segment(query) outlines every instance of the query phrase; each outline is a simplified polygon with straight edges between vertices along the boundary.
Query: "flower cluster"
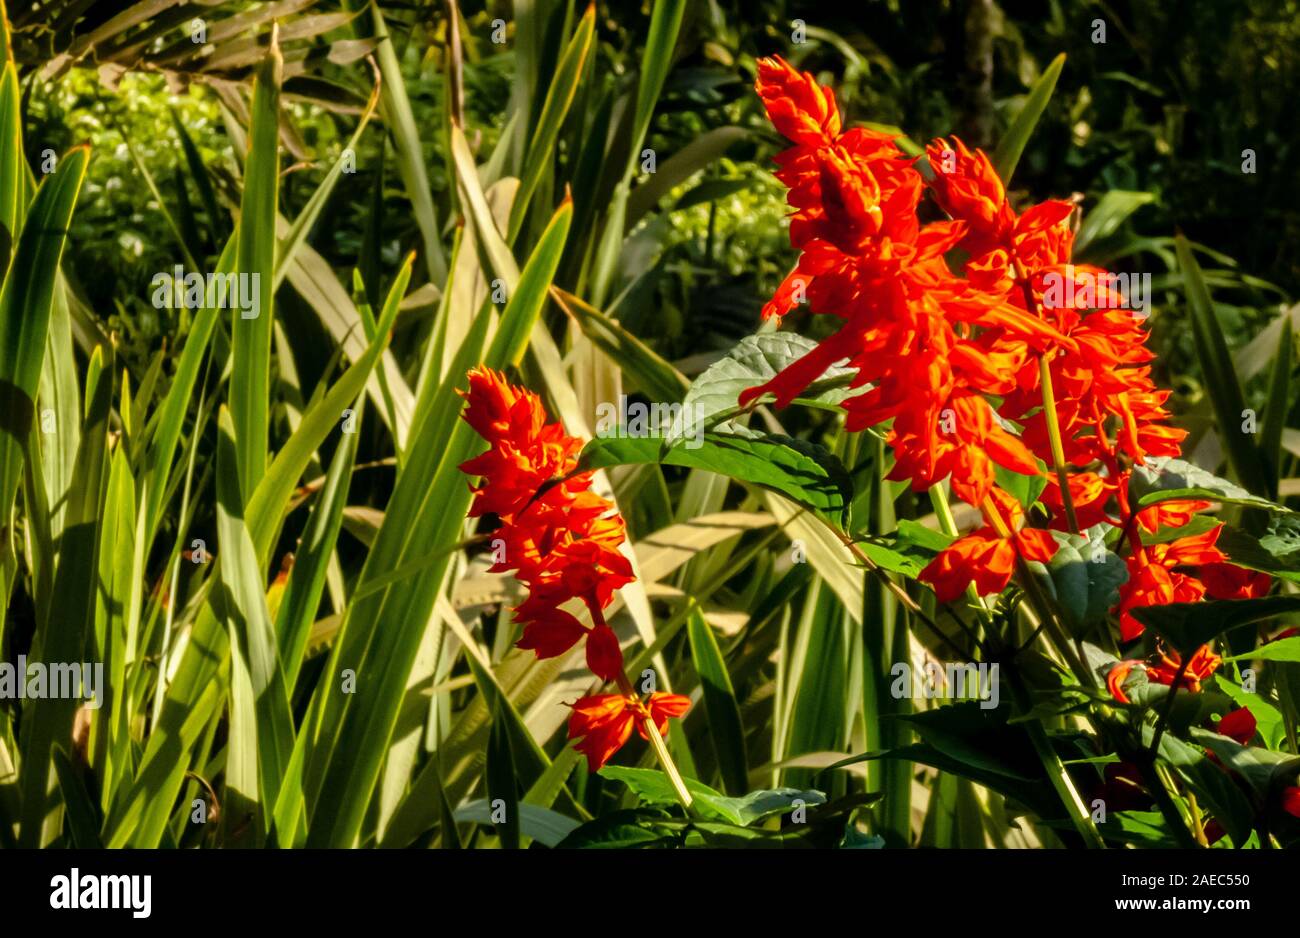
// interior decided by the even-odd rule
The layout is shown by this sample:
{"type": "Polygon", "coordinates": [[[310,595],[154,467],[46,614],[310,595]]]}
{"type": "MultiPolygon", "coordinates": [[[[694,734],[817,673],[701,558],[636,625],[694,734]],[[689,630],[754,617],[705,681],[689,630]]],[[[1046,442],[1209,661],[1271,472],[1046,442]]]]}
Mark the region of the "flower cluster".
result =
{"type": "Polygon", "coordinates": [[[810,313],[840,320],[833,335],[762,385],[741,394],[741,405],[769,393],[784,407],[834,364],[847,361],[862,392],[843,402],[849,431],[885,424],[895,463],[888,478],[909,481],[919,491],[947,479],[954,494],[983,512],[987,524],[944,549],[920,575],[943,601],[954,599],[972,584],[981,595],[1002,590],[1021,561],[1048,561],[1059,547],[1050,531],[1083,530],[1101,524],[1122,529],[1130,574],[1117,609],[1126,641],[1142,633],[1132,608],[1211,596],[1247,596],[1267,589],[1268,580],[1231,566],[1215,545],[1218,531],[1146,546],[1141,533],[1185,524],[1206,502],[1167,502],[1135,511],[1127,496],[1130,472],[1151,457],[1177,457],[1185,432],[1167,425],[1166,392],[1153,383],[1141,317],[1128,310],[1117,276],[1073,261],[1072,202],[1052,200],[1016,212],[988,156],[956,139],[933,141],[922,159],[901,154],[891,134],[845,126],[831,90],[777,57],[759,60],[756,88],[774,125],[793,145],[777,156],[778,177],[789,189],[791,244],[802,252],[797,265],[764,309],[764,316],[780,318],[802,303],[810,313]],[[1020,503],[996,486],[995,468],[1044,478],[1045,529],[1028,529],[1020,503]],[[920,224],[918,213],[927,194],[946,219],[920,224]]]}
{"type": "Polygon", "coordinates": [[[634,723],[645,737],[645,722],[652,719],[662,733],[667,718],[682,715],[688,706],[687,698],[655,692],[645,704],[632,692],[623,672],[623,658],[617,638],[603,616],[618,589],[634,580],[631,565],[620,549],[625,539],[625,523],[607,500],[591,491],[592,473],[576,471],[583,441],[567,435],[559,423],[549,423],[538,395],[508,383],[502,374],[482,366],[469,371],[464,419],[489,445],[488,451],[460,465],[463,472],[481,478],[469,516],[494,515],[500,524],[492,533],[495,560],[491,572],[513,572],[530,594],[513,612],[523,628],[517,647],[534,651],[539,659],[560,656],[585,639],[586,664],[602,681],[617,683],[622,693],[582,698],[574,705],[569,737],[583,739],[575,748],[585,753],[594,772],[629,739],[634,723]],[[571,609],[585,607],[593,624],[587,627],[571,609]]]}

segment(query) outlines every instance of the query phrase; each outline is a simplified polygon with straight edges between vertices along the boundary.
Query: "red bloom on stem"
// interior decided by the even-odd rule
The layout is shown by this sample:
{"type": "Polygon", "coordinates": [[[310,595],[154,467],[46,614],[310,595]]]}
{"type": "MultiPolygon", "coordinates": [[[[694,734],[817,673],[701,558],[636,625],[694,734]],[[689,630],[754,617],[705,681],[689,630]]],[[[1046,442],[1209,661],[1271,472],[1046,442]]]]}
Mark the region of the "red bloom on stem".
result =
{"type": "Polygon", "coordinates": [[[689,698],[654,692],[645,704],[632,691],[623,672],[623,658],[617,637],[604,618],[603,610],[612,602],[616,591],[634,579],[631,564],[620,550],[626,538],[625,525],[611,503],[590,491],[591,473],[575,473],[582,441],[567,435],[559,424],[548,424],[538,395],[509,384],[502,375],[484,367],[471,370],[464,419],[491,445],[487,452],[461,465],[462,471],[483,477],[470,516],[494,513],[501,519],[493,540],[504,551],[491,569],[495,572],[512,571],[529,589],[529,596],[513,610],[524,631],[516,645],[546,659],[564,654],[585,638],[587,666],[604,682],[618,683],[623,693],[584,697],[574,705],[568,736],[582,740],[575,748],[586,754],[592,772],[600,768],[630,737],[633,726],[648,740],[647,720],[665,733],[668,718],[681,716],[689,708],[689,698]],[[594,625],[586,626],[565,604],[579,610],[585,604],[594,625]]]}
{"type": "Polygon", "coordinates": [[[1175,603],[1197,602],[1205,595],[1206,585],[1190,573],[1180,572],[1178,568],[1188,569],[1207,564],[1221,563],[1227,559],[1214,545],[1221,530],[1219,526],[1201,534],[1135,549],[1127,559],[1129,580],[1120,587],[1120,602],[1116,608],[1119,614],[1122,640],[1128,642],[1141,635],[1145,626],[1130,614],[1134,608],[1175,603]]]}
{"type": "Polygon", "coordinates": [[[1017,555],[1028,561],[1048,562],[1059,546],[1049,531],[1021,527],[1023,514],[1018,500],[999,489],[993,489],[987,511],[998,511],[999,517],[978,530],[957,540],[940,552],[920,574],[919,579],[932,585],[939,600],[944,603],[955,599],[973,582],[980,595],[998,592],[1005,587],[1014,572],[1017,555]]]}
{"type": "Polygon", "coordinates": [[[642,738],[650,739],[644,722],[652,720],[661,735],[667,732],[667,719],[681,717],[690,707],[690,699],[679,694],[652,693],[647,703],[643,703],[636,696],[621,694],[609,694],[585,697],[575,702],[569,728],[569,739],[581,738],[575,749],[586,754],[590,772],[598,771],[628,740],[635,726],[642,738]]]}
{"type": "Polygon", "coordinates": [[[1177,678],[1177,687],[1186,689],[1196,692],[1200,690],[1200,685],[1216,671],[1222,663],[1222,658],[1210,650],[1206,644],[1195,651],[1184,670],[1181,656],[1177,651],[1160,652],[1158,663],[1147,667],[1148,679],[1172,687],[1177,678]]]}
{"type": "Polygon", "coordinates": [[[604,681],[622,674],[622,657],[615,635],[604,622],[602,610],[612,602],[615,591],[633,580],[631,564],[620,549],[625,540],[625,526],[610,502],[590,491],[591,473],[575,473],[582,440],[566,435],[560,423],[548,423],[539,396],[508,383],[502,375],[484,367],[471,370],[464,419],[490,443],[490,450],[460,466],[463,471],[483,477],[470,516],[497,513],[502,526],[492,534],[503,550],[503,557],[491,568],[493,572],[515,571],[517,578],[531,589],[529,597],[514,610],[524,633],[517,645],[544,658],[561,655],[587,637],[589,664],[604,681]],[[575,600],[587,605],[595,625],[590,628],[562,606],[575,600]]]}

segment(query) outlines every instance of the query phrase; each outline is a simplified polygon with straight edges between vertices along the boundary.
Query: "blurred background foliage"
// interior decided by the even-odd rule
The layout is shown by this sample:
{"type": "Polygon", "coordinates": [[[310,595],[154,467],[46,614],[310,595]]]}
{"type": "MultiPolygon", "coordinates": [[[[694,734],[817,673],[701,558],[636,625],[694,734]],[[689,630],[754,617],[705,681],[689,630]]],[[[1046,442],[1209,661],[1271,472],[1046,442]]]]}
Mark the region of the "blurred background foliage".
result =
{"type": "MultiPolygon", "coordinates": [[[[1159,294],[1153,326],[1163,379],[1179,390],[1178,406],[1188,408],[1201,398],[1195,360],[1168,238],[1178,228],[1203,248],[1229,344],[1239,346],[1300,291],[1300,195],[1290,170],[1300,158],[1300,125],[1291,117],[1300,87],[1300,4],[1295,0],[1135,0],[1131,2],[950,0],[919,2],[871,0],[848,7],[792,0],[746,2],[711,0],[689,4],[674,63],[647,143],[663,162],[711,129],[734,125],[748,130],[716,164],[673,186],[662,198],[677,207],[644,222],[634,269],[624,271],[627,290],[610,312],[670,360],[725,349],[757,326],[757,311],[794,259],[781,227],[784,191],[769,173],[778,145],[752,95],[753,58],[778,52],[832,84],[849,119],[896,126],[920,142],[954,130],[975,145],[994,143],[1046,62],[1063,50],[1068,63],[1016,177],[1023,197],[1079,197],[1087,213],[1107,191],[1137,193],[1087,255],[1121,270],[1153,272],[1159,294]],[[1256,172],[1243,173],[1243,150],[1254,150],[1256,172]]],[[[209,167],[230,177],[235,157],[219,97],[199,74],[158,73],[146,64],[103,88],[103,69],[73,68],[58,81],[31,85],[26,141],[34,165],[42,152],[89,139],[96,153],[77,220],[73,270],[96,270],[84,293],[120,334],[129,360],[138,368],[171,329],[148,305],[144,284],[174,256],[175,237],[136,162],[145,163],[165,199],[186,198],[202,217],[202,200],[183,174],[177,117],[209,167]]],[[[373,215],[375,175],[385,166],[381,257],[387,277],[420,238],[381,132],[363,137],[355,175],[338,186],[311,246],[342,266],[356,258],[373,215]]],[[[504,126],[515,63],[514,44],[492,42],[492,20],[510,16],[508,4],[463,2],[466,123],[482,153],[492,152],[504,126]]],[[[441,119],[445,34],[434,4],[393,4],[387,15],[418,126],[435,127],[441,119]]],[[[347,139],[355,108],[340,108],[305,95],[290,101],[302,159],[285,181],[284,203],[290,217],[305,204],[347,139]]],[[[618,0],[600,7],[596,67],[617,82],[630,80],[644,41],[647,4],[618,0]]],[[[365,65],[322,61],[319,78],[363,98],[365,65]]],[[[449,174],[435,134],[422,137],[435,200],[450,204],[449,174]]],[[[350,35],[358,19],[322,38],[350,35]]],[[[331,4],[311,4],[312,12],[337,9],[331,4]]]]}

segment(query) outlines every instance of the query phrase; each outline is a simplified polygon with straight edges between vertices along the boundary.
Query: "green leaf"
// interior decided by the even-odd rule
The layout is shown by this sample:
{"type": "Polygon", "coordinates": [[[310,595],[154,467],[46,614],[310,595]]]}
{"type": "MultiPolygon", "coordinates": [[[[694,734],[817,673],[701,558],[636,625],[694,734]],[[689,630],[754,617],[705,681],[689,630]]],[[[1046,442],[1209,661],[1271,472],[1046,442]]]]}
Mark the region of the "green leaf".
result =
{"type": "MultiPolygon", "coordinates": [[[[65,531],[59,549],[60,562],[54,577],[49,612],[33,639],[29,660],[47,662],[75,662],[83,660],[84,651],[93,634],[99,585],[97,577],[86,572],[98,570],[100,527],[103,522],[103,491],[107,476],[107,433],[112,401],[113,364],[102,367],[103,351],[97,347],[91,358],[87,384],[87,408],[73,477],[65,531]]],[[[29,701],[24,713],[21,737],[23,770],[19,779],[23,798],[19,846],[36,848],[48,844],[57,833],[58,811],[48,811],[51,750],[56,741],[69,739],[79,701],[75,698],[57,697],[29,701]]],[[[41,216],[35,210],[28,216],[28,225],[41,216]]]]}
{"type": "MultiPolygon", "coordinates": [[[[1251,835],[1254,812],[1245,795],[1230,776],[1208,758],[1204,748],[1188,744],[1170,733],[1164,733],[1160,739],[1159,756],[1171,765],[1210,810],[1227,831],[1234,844],[1240,848],[1251,835]]],[[[1154,727],[1148,725],[1142,728],[1144,744],[1149,745],[1153,737],[1154,727]]]]}
{"type": "MultiPolygon", "coordinates": [[[[319,734],[304,775],[304,788],[313,810],[308,846],[351,846],[356,841],[386,754],[413,663],[450,560],[450,555],[430,566],[427,575],[387,587],[349,604],[314,704],[314,722],[319,734]],[[367,689],[356,694],[338,694],[336,682],[344,668],[352,671],[367,689]]],[[[445,383],[429,382],[417,407],[418,419],[411,429],[405,462],[355,589],[361,594],[373,579],[461,540],[471,492],[458,466],[482,446],[473,430],[457,417],[462,404],[457,392],[465,387],[465,371],[479,361],[498,370],[519,362],[543,305],[567,236],[573,207],[567,202],[560,207],[535,248],[506,307],[489,348],[481,355],[488,324],[495,313],[487,307],[475,320],[445,383]]]]}
{"type": "MultiPolygon", "coordinates": [[[[686,778],[686,785],[694,799],[693,803],[702,816],[717,818],[732,824],[744,827],[776,814],[782,814],[800,806],[814,806],[827,803],[825,795],[821,791],[790,788],[753,791],[742,797],[730,798],[694,779],[686,778]]],[[[641,803],[647,806],[677,804],[675,792],[666,775],[659,770],[607,765],[599,771],[601,776],[623,782],[640,799],[641,803]]]]}
{"type": "Polygon", "coordinates": [[[8,519],[22,474],[23,451],[35,417],[35,402],[45,350],[57,273],[72,215],[90,154],[87,147],[76,147],[63,157],[56,172],[42,180],[16,244],[0,293],[0,481],[0,518],[8,519]]]}
{"type": "Polygon", "coordinates": [[[1282,439],[1284,434],[1291,397],[1290,393],[1291,373],[1294,364],[1293,345],[1293,332],[1290,318],[1286,317],[1282,321],[1279,343],[1270,380],[1269,390],[1259,446],[1268,467],[1270,485],[1269,492],[1276,499],[1283,461],[1282,439]]]}
{"type": "Polygon", "coordinates": [[[1065,62],[1066,54],[1060,53],[1049,65],[1031,88],[1021,108],[1011,125],[1001,139],[991,158],[993,167],[1004,184],[1009,184],[1023,151],[1050,99],[1065,62]]]}
{"type": "Polygon", "coordinates": [[[532,197],[547,167],[553,165],[556,139],[568,113],[586,66],[593,44],[595,18],[595,5],[591,4],[583,15],[572,38],[566,47],[552,75],[540,116],[529,145],[524,169],[511,211],[506,240],[509,245],[514,243],[526,217],[532,197]]]}
{"type": "MultiPolygon", "coordinates": [[[[520,802],[517,807],[519,833],[548,847],[555,847],[581,826],[579,821],[547,808],[520,802]]],[[[454,821],[496,826],[492,821],[492,808],[487,800],[480,799],[465,804],[454,812],[454,821]]]]}
{"type": "Polygon", "coordinates": [[[1236,627],[1261,621],[1283,614],[1300,610],[1300,596],[1276,596],[1253,599],[1219,600],[1192,603],[1180,603],[1131,609],[1135,618],[1167,640],[1184,658],[1209,641],[1236,627]]]}
{"type": "Polygon", "coordinates": [[[500,810],[504,815],[504,820],[498,823],[494,816],[492,820],[500,838],[502,847],[509,849],[519,849],[520,842],[519,792],[510,739],[510,730],[503,715],[503,707],[499,697],[493,697],[493,716],[487,750],[486,784],[494,815],[500,810]]]}
{"type": "Polygon", "coordinates": [[[53,750],[53,761],[61,794],[66,808],[68,827],[73,847],[77,849],[102,849],[103,845],[99,837],[100,819],[94,802],[87,791],[83,782],[62,747],[56,745],[53,750]]]}
{"type": "MultiPolygon", "coordinates": [[[[1281,712],[1267,700],[1258,694],[1246,691],[1221,674],[1216,674],[1215,679],[1217,687],[1237,704],[1248,709],[1256,721],[1259,734],[1270,749],[1280,750],[1285,736],[1285,721],[1281,712]]],[[[1300,640],[1297,640],[1295,650],[1296,656],[1294,660],[1300,661],[1300,640]]],[[[1221,718],[1227,713],[1222,712],[1217,715],[1221,718]]]]}
{"type": "MultiPolygon", "coordinates": [[[[667,159],[658,163],[655,173],[649,176],[632,191],[627,202],[626,228],[630,230],[668,194],[677,187],[686,183],[697,173],[719,160],[731,146],[750,135],[745,128],[732,126],[714,127],[693,139],[667,159]]],[[[689,192],[674,206],[674,210],[708,200],[707,195],[722,192],[744,191],[752,184],[745,180],[716,180],[713,184],[726,187],[709,194],[707,181],[689,192]]]]}
{"type": "Polygon", "coordinates": [[[1193,336],[1205,386],[1214,409],[1220,438],[1236,476],[1249,491],[1256,492],[1269,492],[1267,465],[1252,436],[1242,431],[1245,407],[1242,391],[1205,279],[1186,239],[1179,233],[1175,245],[1179,267],[1184,278],[1193,336]]]}
{"type": "Polygon", "coordinates": [[[276,614],[275,629],[287,686],[290,690],[295,686],[312,623],[315,619],[325,584],[327,569],[340,533],[360,433],[343,434],[300,540],[293,566],[276,614]]]}
{"type": "Polygon", "coordinates": [[[923,740],[945,755],[981,771],[994,773],[1019,781],[1037,781],[1041,775],[1041,768],[1028,735],[1021,727],[1007,723],[1006,708],[984,708],[981,701],[964,701],[899,717],[912,726],[923,740]]]}
{"type": "MultiPolygon", "coordinates": [[[[714,425],[722,418],[739,412],[738,397],[743,391],[763,384],[817,348],[818,342],[793,332],[775,332],[746,336],[726,356],[714,363],[693,382],[683,401],[682,421],[664,440],[665,449],[714,425]]],[[[799,401],[827,406],[836,406],[851,394],[846,388],[857,372],[846,366],[836,365],[830,368],[800,396],[799,401]]],[[[733,425],[725,424],[720,429],[728,430],[733,425]]]]}
{"type": "Polygon", "coordinates": [[[681,401],[690,388],[690,382],[671,364],[626,329],[616,320],[605,315],[578,297],[557,287],[552,289],[552,296],[563,311],[572,318],[587,339],[609,357],[623,372],[651,400],[665,403],[681,401]]]}
{"type": "MultiPolygon", "coordinates": [[[[648,436],[600,436],[586,444],[580,458],[580,470],[604,468],[618,465],[659,464],[702,469],[777,492],[839,525],[851,498],[851,482],[845,469],[836,457],[822,446],[778,435],[757,435],[736,427],[733,433],[710,432],[703,434],[698,448],[692,440],[687,440],[664,452],[657,438],[648,436]]],[[[611,432],[618,434],[628,432],[621,426],[611,432]]]]}
{"type": "Polygon", "coordinates": [[[266,830],[294,749],[294,731],[282,666],[279,659],[274,628],[267,608],[261,568],[253,542],[244,522],[244,508],[235,466],[237,441],[233,439],[233,422],[224,407],[218,417],[217,528],[220,555],[219,580],[214,605],[226,623],[231,651],[231,714],[227,756],[225,820],[232,831],[252,822],[254,843],[266,830]]]}
{"type": "Polygon", "coordinates": [[[709,726],[709,736],[715,751],[721,776],[727,789],[734,793],[743,792],[748,786],[748,763],[744,729],[738,704],[725,661],[712,630],[699,609],[695,606],[688,617],[688,636],[693,661],[700,678],[709,726]]]}
{"type": "Polygon", "coordinates": [[[1245,489],[1181,459],[1162,457],[1149,457],[1144,465],[1134,465],[1129,484],[1129,496],[1132,503],[1144,507],[1170,500],[1209,500],[1260,508],[1281,513],[1288,510],[1261,497],[1255,496],[1245,489]]]}
{"type": "Polygon", "coordinates": [[[321,444],[337,428],[344,410],[358,397],[387,346],[411,273],[413,257],[409,255],[395,277],[376,328],[374,340],[324,395],[308,408],[294,433],[277,454],[248,499],[249,530],[253,536],[260,562],[265,569],[284,510],[300,477],[321,444]]]}
{"type": "Polygon", "coordinates": [[[1104,526],[1099,525],[1081,535],[1053,531],[1059,547],[1047,568],[1057,601],[1057,606],[1076,635],[1080,635],[1106,620],[1107,611],[1119,602],[1119,588],[1129,579],[1125,561],[1106,547],[1104,526]]]}
{"type": "Polygon", "coordinates": [[[954,539],[921,523],[906,519],[898,520],[895,533],[871,537],[860,542],[863,552],[882,568],[915,579],[936,554],[951,544],[954,539]]]}
{"type": "Polygon", "coordinates": [[[1274,516],[1259,536],[1234,526],[1224,524],[1215,544],[1234,564],[1300,583],[1300,519],[1294,515],[1274,516]]]}
{"type": "Polygon", "coordinates": [[[1122,224],[1136,211],[1143,206],[1155,202],[1157,198],[1150,192],[1111,190],[1104,194],[1095,206],[1085,213],[1074,243],[1074,257],[1078,263],[1086,259],[1088,248],[1116,233],[1122,224]]]}
{"type": "Polygon", "coordinates": [[[441,229],[432,195],[432,190],[425,167],[426,163],[418,126],[408,96],[400,62],[382,13],[380,4],[373,2],[370,6],[374,28],[374,35],[379,41],[375,54],[381,75],[382,89],[382,114],[385,126],[391,131],[401,177],[420,233],[430,280],[439,285],[447,278],[447,265],[440,238],[441,229]]]}
{"type": "Polygon", "coordinates": [[[1224,659],[1230,661],[1268,660],[1273,661],[1300,662],[1300,636],[1292,636],[1263,644],[1247,653],[1224,659]]]}
{"type": "Polygon", "coordinates": [[[251,495],[266,471],[268,452],[270,358],[274,316],[273,308],[279,169],[279,91],[281,60],[278,47],[273,44],[255,79],[250,124],[250,150],[246,164],[238,227],[235,271],[239,276],[239,303],[233,303],[228,294],[225,301],[232,307],[232,367],[229,385],[229,404],[238,445],[238,473],[241,490],[251,495]],[[252,310],[242,308],[251,298],[243,295],[246,289],[252,292],[256,305],[252,310]]]}

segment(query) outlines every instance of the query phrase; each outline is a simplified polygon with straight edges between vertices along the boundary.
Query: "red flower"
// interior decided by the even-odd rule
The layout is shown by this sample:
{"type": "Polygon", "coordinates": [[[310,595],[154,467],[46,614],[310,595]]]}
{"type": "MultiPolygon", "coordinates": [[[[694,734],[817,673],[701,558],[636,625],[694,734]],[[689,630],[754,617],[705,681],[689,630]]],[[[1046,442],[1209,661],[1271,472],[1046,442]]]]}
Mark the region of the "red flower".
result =
{"type": "Polygon", "coordinates": [[[667,719],[681,716],[690,708],[689,698],[680,695],[652,692],[647,705],[635,696],[620,694],[608,694],[581,698],[574,705],[569,727],[569,739],[582,738],[574,749],[586,755],[590,772],[598,771],[629,739],[634,725],[643,739],[650,739],[644,721],[652,720],[662,736],[667,732],[667,719]]]}
{"type": "Polygon", "coordinates": [[[1300,819],[1300,787],[1290,786],[1283,790],[1281,798],[1281,807],[1288,813],[1300,819]]]}
{"type": "Polygon", "coordinates": [[[841,125],[832,89],[818,84],[810,74],[798,72],[779,56],[758,59],[756,88],[776,129],[793,142],[808,146],[819,146],[839,135],[841,125]]]}
{"type": "Polygon", "coordinates": [[[1219,720],[1216,726],[1216,732],[1232,739],[1243,746],[1247,746],[1256,735],[1257,727],[1257,722],[1250,710],[1242,707],[1227,714],[1219,720]]]}
{"type": "Polygon", "coordinates": [[[483,477],[470,515],[497,514],[502,522],[492,538],[504,551],[492,572],[515,571],[516,577],[531,589],[529,597],[514,610],[524,632],[516,646],[534,651],[540,659],[564,654],[586,636],[588,662],[601,680],[614,680],[622,675],[622,657],[617,640],[604,621],[602,610],[612,602],[615,591],[633,580],[631,564],[620,549],[625,540],[625,526],[610,502],[590,491],[591,473],[575,473],[582,440],[566,435],[559,423],[548,424],[540,399],[528,390],[509,385],[501,374],[486,368],[471,369],[464,417],[492,446],[487,452],[461,465],[463,471],[483,477]],[[562,606],[578,600],[589,609],[595,626],[590,628],[562,606]]]}
{"type": "Polygon", "coordinates": [[[920,574],[919,579],[932,585],[939,600],[946,603],[958,597],[973,581],[980,596],[996,592],[1004,588],[1014,572],[1017,554],[1029,561],[1048,562],[1059,546],[1050,532],[1036,529],[1018,529],[1023,519],[1023,512],[1015,498],[998,489],[992,489],[990,509],[999,513],[998,519],[974,532],[959,539],[940,552],[920,574]],[[1006,537],[998,531],[1012,532],[1006,537]]]}
{"type": "Polygon", "coordinates": [[[1246,599],[1264,596],[1268,593],[1272,580],[1267,574],[1245,569],[1232,564],[1215,562],[1204,564],[1198,568],[1197,576],[1204,583],[1207,595],[1214,599],[1246,599]]]}
{"type": "Polygon", "coordinates": [[[1135,668],[1145,670],[1144,662],[1138,660],[1125,660],[1117,662],[1107,673],[1106,678],[1107,687],[1114,699],[1121,703],[1128,704],[1132,702],[1124,690],[1124,686],[1129,675],[1135,668]]]}
{"type": "MultiPolygon", "coordinates": [[[[1210,650],[1209,645],[1196,649],[1176,686],[1199,692],[1201,683],[1209,678],[1222,663],[1222,658],[1210,650]]],[[[1172,686],[1182,667],[1182,657],[1175,651],[1159,652],[1159,662],[1147,667],[1148,678],[1157,683],[1172,686]]]]}
{"type": "Polygon", "coordinates": [[[1205,595],[1206,587],[1201,580],[1176,568],[1193,568],[1222,562],[1227,559],[1214,545],[1221,529],[1221,525],[1201,534],[1136,549],[1127,560],[1129,580],[1120,587],[1120,602],[1116,608],[1119,614],[1122,640],[1127,642],[1141,635],[1145,627],[1130,614],[1133,608],[1199,601],[1205,595]]]}

